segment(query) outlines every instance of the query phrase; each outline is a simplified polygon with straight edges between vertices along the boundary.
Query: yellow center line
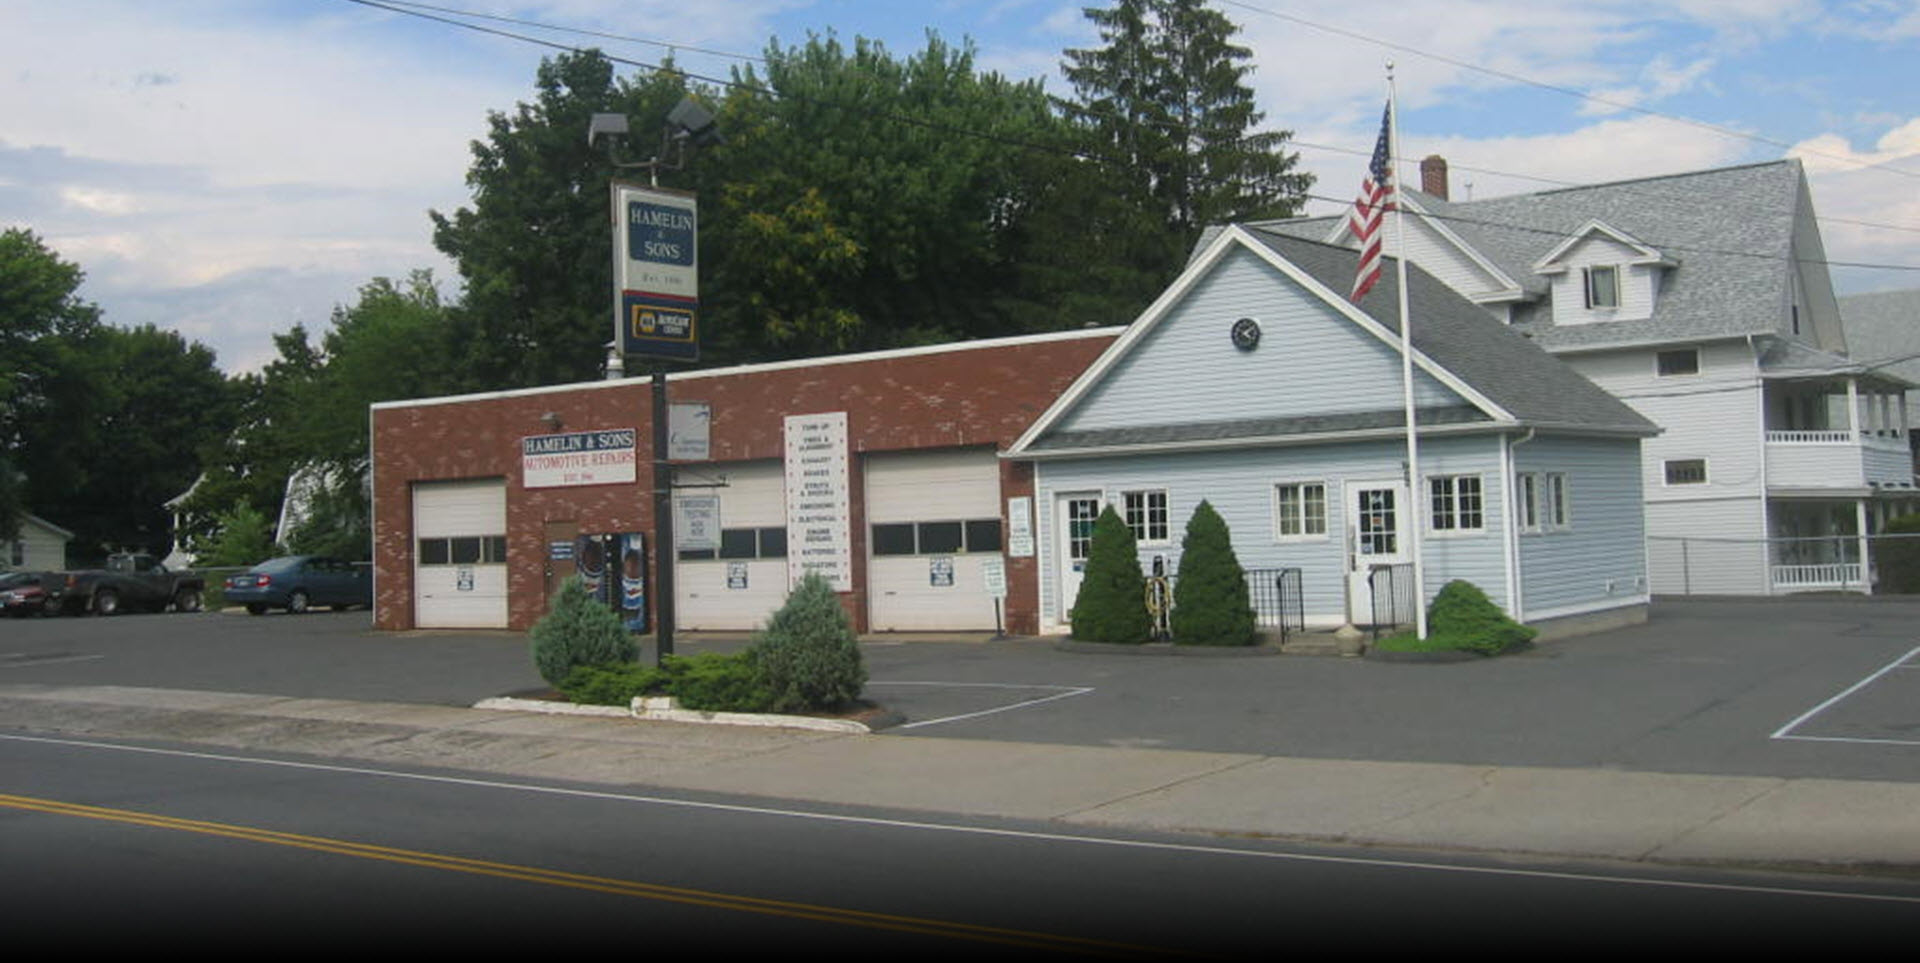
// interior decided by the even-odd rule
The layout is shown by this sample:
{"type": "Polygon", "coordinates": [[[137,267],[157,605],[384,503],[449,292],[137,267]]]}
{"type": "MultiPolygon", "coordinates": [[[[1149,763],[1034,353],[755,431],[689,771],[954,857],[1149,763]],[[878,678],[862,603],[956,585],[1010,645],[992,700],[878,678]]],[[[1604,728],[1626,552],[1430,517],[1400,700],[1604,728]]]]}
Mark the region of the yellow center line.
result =
{"type": "Polygon", "coordinates": [[[94,819],[264,843],[414,866],[690,905],[924,935],[1058,951],[1127,956],[1189,956],[1181,951],[1094,939],[770,899],[588,875],[222,823],[194,820],[31,797],[0,794],[0,807],[56,815],[94,819]]]}

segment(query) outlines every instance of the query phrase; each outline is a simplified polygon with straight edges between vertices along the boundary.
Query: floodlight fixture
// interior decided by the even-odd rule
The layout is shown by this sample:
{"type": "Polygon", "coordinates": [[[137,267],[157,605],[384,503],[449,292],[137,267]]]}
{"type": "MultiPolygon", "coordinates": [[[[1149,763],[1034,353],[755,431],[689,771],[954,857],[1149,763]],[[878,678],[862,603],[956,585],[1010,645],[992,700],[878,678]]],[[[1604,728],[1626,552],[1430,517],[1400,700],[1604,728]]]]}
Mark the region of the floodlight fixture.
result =
{"type": "Polygon", "coordinates": [[[618,138],[627,136],[631,132],[627,115],[620,113],[594,113],[591,119],[587,139],[590,148],[601,135],[618,138]]]}

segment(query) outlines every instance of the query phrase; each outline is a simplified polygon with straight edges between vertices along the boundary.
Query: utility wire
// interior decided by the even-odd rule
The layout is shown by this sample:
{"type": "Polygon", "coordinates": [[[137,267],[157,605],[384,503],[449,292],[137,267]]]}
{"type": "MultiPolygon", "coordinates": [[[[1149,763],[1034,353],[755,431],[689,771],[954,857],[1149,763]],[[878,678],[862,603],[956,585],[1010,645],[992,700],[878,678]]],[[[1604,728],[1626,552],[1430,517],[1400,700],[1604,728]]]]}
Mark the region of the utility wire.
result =
{"type": "MultiPolygon", "coordinates": [[[[1222,0],[1223,4],[1416,55],[1526,85],[1538,87],[1612,107],[1699,126],[1721,134],[1789,148],[1793,145],[1727,128],[1612,101],[1574,89],[1545,84],[1526,77],[1447,58],[1443,56],[1244,3],[1222,0]]],[[[406,0],[385,0],[377,6],[408,8],[558,32],[665,48],[670,53],[681,50],[740,61],[766,63],[765,57],[716,50],[670,41],[586,29],[406,0]]],[[[1459,165],[1451,169],[1566,187],[1586,187],[1590,185],[1490,168],[1459,165]]],[[[1819,221],[1920,234],[1920,227],[1817,214],[1819,221]]],[[[1358,156],[1369,156],[1372,151],[1300,141],[1289,136],[1287,141],[1292,147],[1358,156]]],[[[1648,192],[1664,202],[1703,205],[1708,203],[1694,196],[1648,192]]],[[[1186,131],[1188,126],[1173,120],[1146,119],[1146,123],[1172,132],[1186,131]]],[[[1894,168],[1885,168],[1896,173],[1911,173],[1894,168]]],[[[1086,110],[1092,116],[1100,116],[1100,111],[1086,110]]],[[[1770,215],[1779,215],[1781,211],[1765,211],[1770,215]]],[[[1831,157],[1811,151],[1805,153],[1831,157]]]]}
{"type": "MultiPolygon", "coordinates": [[[[1046,145],[971,129],[954,127],[897,114],[880,114],[875,117],[939,132],[980,139],[1020,149],[1049,152],[1086,161],[1125,166],[1126,161],[1079,150],[1046,145]]],[[[565,52],[585,53],[581,48],[479,24],[470,23],[427,10],[408,8],[425,5],[382,0],[345,0],[351,3],[407,16],[416,17],[565,52]]],[[[1903,265],[1788,258],[1784,255],[1716,249],[1643,238],[1643,242],[1660,249],[1678,252],[1687,251],[1832,266],[1920,272],[1920,265],[1903,265]]],[[[783,94],[770,88],[706,76],[601,52],[607,60],[650,71],[668,70],[677,75],[715,85],[773,97],[803,100],[829,107],[841,106],[831,101],[783,94]]],[[[1561,237],[1566,233],[1543,228],[1470,218],[1459,214],[1427,215],[1436,219],[1473,223],[1488,227],[1561,237]]],[[[1342,205],[1351,204],[1351,199],[1303,192],[1299,197],[1304,200],[1320,200],[1342,205]]],[[[1230,187],[1238,182],[1201,175],[1200,179],[1230,187]]]]}

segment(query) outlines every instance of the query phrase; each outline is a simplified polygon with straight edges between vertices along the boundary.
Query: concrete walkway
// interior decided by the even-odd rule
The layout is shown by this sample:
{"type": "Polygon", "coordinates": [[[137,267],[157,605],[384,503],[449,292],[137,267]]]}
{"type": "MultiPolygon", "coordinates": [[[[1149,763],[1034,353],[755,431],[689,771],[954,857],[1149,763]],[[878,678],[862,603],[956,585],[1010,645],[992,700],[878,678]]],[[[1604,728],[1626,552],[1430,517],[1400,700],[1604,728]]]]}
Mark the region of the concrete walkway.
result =
{"type": "Polygon", "coordinates": [[[1244,754],[911,738],[872,733],[640,720],[624,715],[532,711],[511,703],[492,709],[305,699],[145,688],[0,685],[0,726],[46,735],[148,739],[233,749],[318,756],[361,764],[423,766],[615,787],[653,787],[1080,824],[1412,848],[1676,863],[1745,864],[1920,877],[1920,784],[1283,758],[1244,754]]]}

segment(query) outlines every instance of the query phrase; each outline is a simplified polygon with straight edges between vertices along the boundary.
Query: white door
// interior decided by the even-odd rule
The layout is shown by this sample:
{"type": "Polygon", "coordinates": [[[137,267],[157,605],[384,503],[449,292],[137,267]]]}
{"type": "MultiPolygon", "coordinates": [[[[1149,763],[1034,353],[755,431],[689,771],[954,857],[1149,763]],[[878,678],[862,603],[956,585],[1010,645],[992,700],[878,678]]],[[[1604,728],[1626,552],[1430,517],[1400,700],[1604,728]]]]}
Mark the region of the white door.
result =
{"type": "Polygon", "coordinates": [[[954,450],[867,454],[864,459],[866,521],[869,527],[868,554],[869,622],[875,631],[994,630],[1000,623],[996,600],[987,587],[985,573],[987,562],[1004,558],[998,457],[992,449],[958,449],[954,450]]]}
{"type": "Polygon", "coordinates": [[[1369,581],[1375,566],[1403,564],[1411,560],[1406,525],[1412,514],[1405,485],[1398,481],[1347,482],[1346,491],[1348,577],[1348,621],[1356,626],[1373,623],[1373,595],[1369,581]]]}
{"type": "Polygon", "coordinates": [[[718,497],[717,523],[721,545],[711,550],[680,550],[675,570],[675,628],[690,630],[757,630],[784,603],[788,590],[784,472],[779,460],[725,465],[703,465],[697,473],[683,471],[683,479],[725,476],[725,487],[689,491],[718,497]]]}
{"type": "Polygon", "coordinates": [[[501,479],[474,481],[419,483],[414,488],[415,570],[415,626],[421,628],[506,628],[508,623],[506,539],[506,485],[501,479]]]}
{"type": "Polygon", "coordinates": [[[1077,599],[1082,581],[1092,539],[1093,528],[1101,509],[1100,495],[1096,492],[1062,493],[1056,497],[1054,521],[1056,544],[1057,623],[1063,627],[1070,625],[1070,612],[1077,599]]]}

